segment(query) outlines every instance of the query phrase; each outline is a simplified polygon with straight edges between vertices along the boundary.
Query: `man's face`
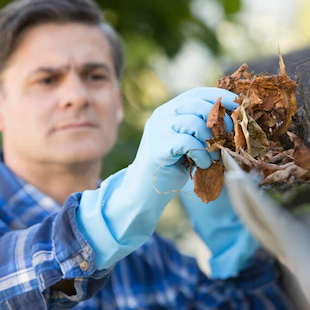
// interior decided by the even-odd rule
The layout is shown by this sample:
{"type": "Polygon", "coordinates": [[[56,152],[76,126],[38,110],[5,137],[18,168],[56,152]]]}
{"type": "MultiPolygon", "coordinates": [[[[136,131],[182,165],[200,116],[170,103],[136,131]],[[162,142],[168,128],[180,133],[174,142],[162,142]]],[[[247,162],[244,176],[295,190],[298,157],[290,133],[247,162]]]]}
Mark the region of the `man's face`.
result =
{"type": "Polygon", "coordinates": [[[11,57],[7,68],[3,74],[3,83],[0,102],[0,128],[3,133],[5,150],[8,155],[14,153],[27,159],[43,162],[66,164],[97,160],[101,158],[109,152],[115,143],[118,125],[122,119],[121,96],[110,47],[108,42],[98,27],[93,27],[77,23],[69,23],[64,25],[50,24],[45,24],[37,26],[26,31],[16,51],[11,57]]]}

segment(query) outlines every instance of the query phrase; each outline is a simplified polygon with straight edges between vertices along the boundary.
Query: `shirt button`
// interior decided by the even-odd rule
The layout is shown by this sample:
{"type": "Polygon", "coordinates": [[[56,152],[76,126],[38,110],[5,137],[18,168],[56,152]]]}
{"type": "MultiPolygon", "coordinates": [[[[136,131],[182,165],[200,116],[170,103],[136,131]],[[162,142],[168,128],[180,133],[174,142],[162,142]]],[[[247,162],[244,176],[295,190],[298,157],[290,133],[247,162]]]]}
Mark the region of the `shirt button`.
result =
{"type": "Polygon", "coordinates": [[[80,267],[82,271],[87,271],[89,268],[89,262],[84,260],[84,262],[83,260],[80,264],[80,267]]]}

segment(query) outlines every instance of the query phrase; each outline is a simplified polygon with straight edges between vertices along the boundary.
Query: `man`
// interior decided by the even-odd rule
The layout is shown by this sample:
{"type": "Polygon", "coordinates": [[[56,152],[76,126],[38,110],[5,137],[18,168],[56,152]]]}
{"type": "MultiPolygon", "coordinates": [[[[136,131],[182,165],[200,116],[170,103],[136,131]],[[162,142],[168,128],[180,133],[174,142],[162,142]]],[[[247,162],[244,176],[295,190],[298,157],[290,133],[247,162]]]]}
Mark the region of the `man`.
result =
{"type": "MultiPolygon", "coordinates": [[[[110,151],[116,140],[118,126],[122,120],[121,90],[119,84],[122,62],[120,48],[114,31],[102,21],[99,8],[90,0],[22,0],[10,4],[0,12],[0,68],[1,72],[0,125],[3,137],[3,153],[0,169],[1,220],[0,225],[0,309],[270,309],[286,309],[290,306],[278,284],[278,273],[274,262],[265,253],[258,251],[258,245],[241,224],[233,211],[225,190],[217,201],[209,205],[187,201],[186,207],[196,230],[212,251],[212,280],[200,272],[195,260],[180,254],[172,244],[153,232],[165,206],[187,182],[186,190],[192,191],[193,185],[189,181],[189,172],[184,164],[184,154],[193,159],[198,167],[207,168],[212,163],[209,154],[204,150],[205,140],[212,136],[205,126],[206,119],[215,100],[220,96],[228,109],[235,108],[234,93],[212,88],[202,88],[188,91],[156,109],[146,125],[136,158],[129,167],[109,177],[97,187],[102,158],[110,151]],[[154,185],[152,177],[157,173],[154,185]]],[[[226,115],[227,130],[232,130],[232,120],[226,115]]]]}

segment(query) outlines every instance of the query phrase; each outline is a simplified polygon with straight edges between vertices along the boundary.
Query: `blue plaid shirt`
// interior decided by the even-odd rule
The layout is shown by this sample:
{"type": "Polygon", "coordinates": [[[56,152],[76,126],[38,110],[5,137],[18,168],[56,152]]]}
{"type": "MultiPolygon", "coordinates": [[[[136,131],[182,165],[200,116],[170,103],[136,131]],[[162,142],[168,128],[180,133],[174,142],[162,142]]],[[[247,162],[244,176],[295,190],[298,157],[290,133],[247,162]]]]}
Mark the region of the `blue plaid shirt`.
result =
{"type": "Polygon", "coordinates": [[[224,281],[211,280],[201,273],[195,259],[180,254],[172,243],[156,234],[142,247],[115,265],[113,270],[96,271],[95,255],[77,228],[75,216],[81,194],[74,194],[70,196],[63,207],[31,185],[15,175],[0,160],[0,309],[86,309],[90,310],[169,309],[214,309],[265,309],[276,310],[289,309],[289,304],[278,284],[278,272],[273,260],[263,252],[254,258],[252,267],[245,271],[237,278],[224,281]],[[63,279],[73,279],[77,294],[72,297],[49,287],[63,279]]]}

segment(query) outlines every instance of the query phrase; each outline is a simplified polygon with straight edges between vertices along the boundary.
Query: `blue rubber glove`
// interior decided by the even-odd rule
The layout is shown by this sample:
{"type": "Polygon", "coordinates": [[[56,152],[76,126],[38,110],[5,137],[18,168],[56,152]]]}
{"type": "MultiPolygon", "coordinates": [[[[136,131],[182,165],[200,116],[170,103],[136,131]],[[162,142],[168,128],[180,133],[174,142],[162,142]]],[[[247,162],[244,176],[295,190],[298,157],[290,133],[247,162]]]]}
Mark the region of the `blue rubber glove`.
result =
{"type": "MultiPolygon", "coordinates": [[[[165,206],[175,196],[176,192],[172,192],[168,194],[160,194],[154,189],[153,178],[158,170],[155,181],[155,188],[162,193],[172,190],[181,190],[189,178],[189,170],[184,167],[182,158],[185,153],[201,168],[208,168],[211,163],[210,157],[205,148],[205,141],[212,137],[212,132],[206,125],[207,117],[213,105],[218,97],[222,97],[222,102],[229,110],[237,106],[233,101],[236,95],[224,89],[212,88],[196,88],[182,94],[156,109],[146,124],[140,145],[134,162],[126,169],[122,170],[103,181],[100,188],[96,191],[85,191],[82,195],[80,205],[77,211],[77,222],[79,228],[96,254],[97,269],[103,269],[109,267],[144,244],[154,232],[165,206]]],[[[229,130],[233,129],[233,123],[227,114],[225,118],[229,130]]]]}
{"type": "Polygon", "coordinates": [[[194,229],[211,251],[212,255],[209,261],[212,279],[225,279],[238,276],[239,272],[250,266],[251,259],[259,247],[259,245],[250,234],[247,228],[241,222],[237,216],[230,201],[225,184],[220,195],[216,200],[205,204],[194,192],[194,184],[193,180],[189,180],[182,190],[186,192],[193,198],[202,202],[197,202],[189,199],[187,195],[181,192],[180,195],[181,200],[191,220],[194,229]]]}

